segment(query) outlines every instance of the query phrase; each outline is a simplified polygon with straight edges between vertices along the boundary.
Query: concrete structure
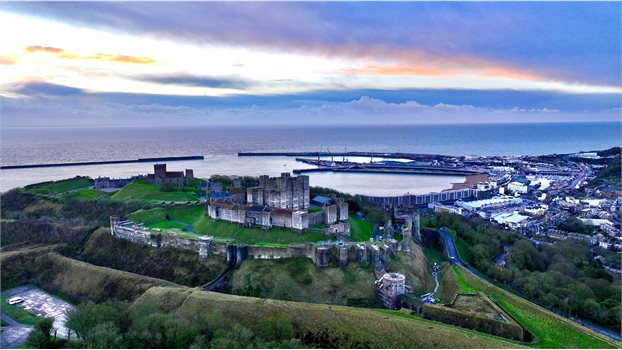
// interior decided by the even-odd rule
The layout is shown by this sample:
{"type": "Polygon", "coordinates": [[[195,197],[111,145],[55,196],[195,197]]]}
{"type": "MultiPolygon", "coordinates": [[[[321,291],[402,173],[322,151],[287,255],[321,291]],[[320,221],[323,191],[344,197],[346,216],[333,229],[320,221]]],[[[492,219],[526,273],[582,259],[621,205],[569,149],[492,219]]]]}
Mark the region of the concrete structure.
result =
{"type": "Polygon", "coordinates": [[[194,177],[192,169],[186,169],[185,172],[181,171],[167,171],[167,165],[164,163],[154,165],[154,174],[148,174],[147,177],[149,183],[158,185],[185,186],[190,185],[194,177]]]}

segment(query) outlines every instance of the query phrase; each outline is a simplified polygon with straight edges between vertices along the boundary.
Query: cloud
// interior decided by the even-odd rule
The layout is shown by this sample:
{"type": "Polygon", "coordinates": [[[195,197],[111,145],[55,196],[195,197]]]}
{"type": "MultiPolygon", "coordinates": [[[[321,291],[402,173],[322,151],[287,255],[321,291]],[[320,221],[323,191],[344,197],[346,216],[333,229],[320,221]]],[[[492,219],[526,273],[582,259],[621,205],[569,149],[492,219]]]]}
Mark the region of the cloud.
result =
{"type": "Polygon", "coordinates": [[[72,96],[85,95],[86,91],[76,88],[43,82],[34,81],[32,82],[27,82],[20,84],[15,84],[9,89],[11,92],[30,97],[55,97],[72,96]]]}
{"type": "Polygon", "coordinates": [[[121,63],[142,64],[147,64],[156,63],[155,59],[148,57],[141,57],[124,55],[101,53],[97,53],[93,55],[80,55],[66,52],[64,49],[60,48],[36,45],[32,45],[23,49],[27,52],[32,53],[48,53],[57,55],[59,58],[71,60],[89,60],[108,61],[121,63]]]}
{"type": "Polygon", "coordinates": [[[36,45],[32,45],[25,48],[25,51],[30,52],[36,52],[57,53],[64,53],[64,50],[60,48],[52,47],[48,47],[36,45]]]}
{"type": "Polygon", "coordinates": [[[473,123],[524,123],[590,121],[619,121],[619,110],[614,109],[588,112],[563,112],[549,108],[485,108],[467,104],[455,104],[447,103],[425,104],[415,100],[408,100],[401,102],[389,102],[383,99],[364,96],[352,100],[317,104],[304,104],[288,108],[267,106],[254,104],[242,106],[215,106],[207,102],[201,105],[172,105],[156,96],[138,103],[129,103],[100,98],[99,94],[87,93],[83,91],[67,89],[58,86],[41,84],[29,84],[25,89],[36,97],[17,99],[2,99],[3,109],[2,124],[6,127],[60,126],[107,126],[238,125],[384,125],[388,124],[401,125],[473,123]]]}
{"type": "Polygon", "coordinates": [[[150,3],[148,8],[141,3],[55,3],[8,3],[2,5],[7,10],[56,18],[83,26],[103,28],[124,33],[131,32],[154,38],[204,44],[220,44],[261,47],[265,49],[337,57],[387,61],[410,74],[429,74],[433,70],[464,67],[481,71],[488,75],[515,78],[535,76],[553,80],[620,86],[620,38],[622,30],[619,18],[619,5],[615,3],[478,3],[374,2],[296,3],[222,3],[218,2],[150,3]]]}
{"type": "Polygon", "coordinates": [[[183,74],[166,74],[164,75],[148,75],[135,77],[131,78],[139,81],[143,81],[169,85],[178,85],[196,87],[225,88],[234,89],[242,89],[250,87],[257,84],[249,79],[245,79],[239,76],[199,76],[183,74]]]}

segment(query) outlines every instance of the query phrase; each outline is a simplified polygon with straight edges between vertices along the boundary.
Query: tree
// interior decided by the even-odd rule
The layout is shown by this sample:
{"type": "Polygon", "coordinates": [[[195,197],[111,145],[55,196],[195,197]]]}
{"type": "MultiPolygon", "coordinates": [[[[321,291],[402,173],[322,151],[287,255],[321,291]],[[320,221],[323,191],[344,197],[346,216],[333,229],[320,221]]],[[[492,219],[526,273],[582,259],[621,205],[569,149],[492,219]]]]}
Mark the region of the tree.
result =
{"type": "Polygon", "coordinates": [[[28,344],[35,348],[44,349],[49,348],[53,348],[56,342],[56,330],[53,326],[54,318],[45,318],[37,322],[29,335],[27,340],[28,344]]]}

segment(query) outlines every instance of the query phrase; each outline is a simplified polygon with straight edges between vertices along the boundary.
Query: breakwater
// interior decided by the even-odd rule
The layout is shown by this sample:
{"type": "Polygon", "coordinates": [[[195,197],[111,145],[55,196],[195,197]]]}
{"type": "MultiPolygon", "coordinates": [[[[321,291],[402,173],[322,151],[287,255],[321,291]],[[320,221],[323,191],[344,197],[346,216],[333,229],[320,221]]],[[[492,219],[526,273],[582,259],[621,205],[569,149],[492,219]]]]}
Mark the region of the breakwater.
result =
{"type": "Polygon", "coordinates": [[[110,164],[133,163],[141,163],[164,162],[174,161],[197,160],[203,160],[204,156],[188,156],[168,157],[146,158],[141,158],[130,160],[121,160],[101,161],[79,162],[56,163],[40,164],[14,165],[8,165],[0,166],[0,169],[16,169],[31,168],[54,167],[72,166],[95,165],[110,164]]]}
{"type": "Polygon", "coordinates": [[[446,158],[455,158],[447,155],[431,154],[408,153],[390,152],[392,153],[373,152],[360,152],[352,151],[350,152],[238,152],[238,157],[246,157],[253,156],[257,157],[262,156],[308,157],[364,157],[387,158],[401,159],[420,160],[440,160],[446,158]]]}

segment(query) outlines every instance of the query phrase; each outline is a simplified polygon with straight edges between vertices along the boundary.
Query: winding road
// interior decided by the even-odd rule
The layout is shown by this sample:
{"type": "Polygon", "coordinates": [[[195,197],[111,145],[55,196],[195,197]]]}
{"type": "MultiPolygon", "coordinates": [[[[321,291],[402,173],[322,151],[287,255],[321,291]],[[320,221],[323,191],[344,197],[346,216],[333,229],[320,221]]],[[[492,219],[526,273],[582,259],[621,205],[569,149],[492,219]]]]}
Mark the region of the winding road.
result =
{"type": "MultiPolygon", "coordinates": [[[[454,264],[462,266],[475,276],[489,283],[494,283],[491,279],[461,260],[457,251],[451,232],[444,228],[440,228],[439,233],[445,244],[450,264],[454,264]]],[[[549,311],[556,313],[556,314],[591,330],[608,337],[618,342],[622,341],[621,334],[578,317],[570,318],[556,311],[547,309],[549,311]]],[[[524,299],[530,300],[520,293],[512,289],[508,288],[507,291],[524,299]]]]}

